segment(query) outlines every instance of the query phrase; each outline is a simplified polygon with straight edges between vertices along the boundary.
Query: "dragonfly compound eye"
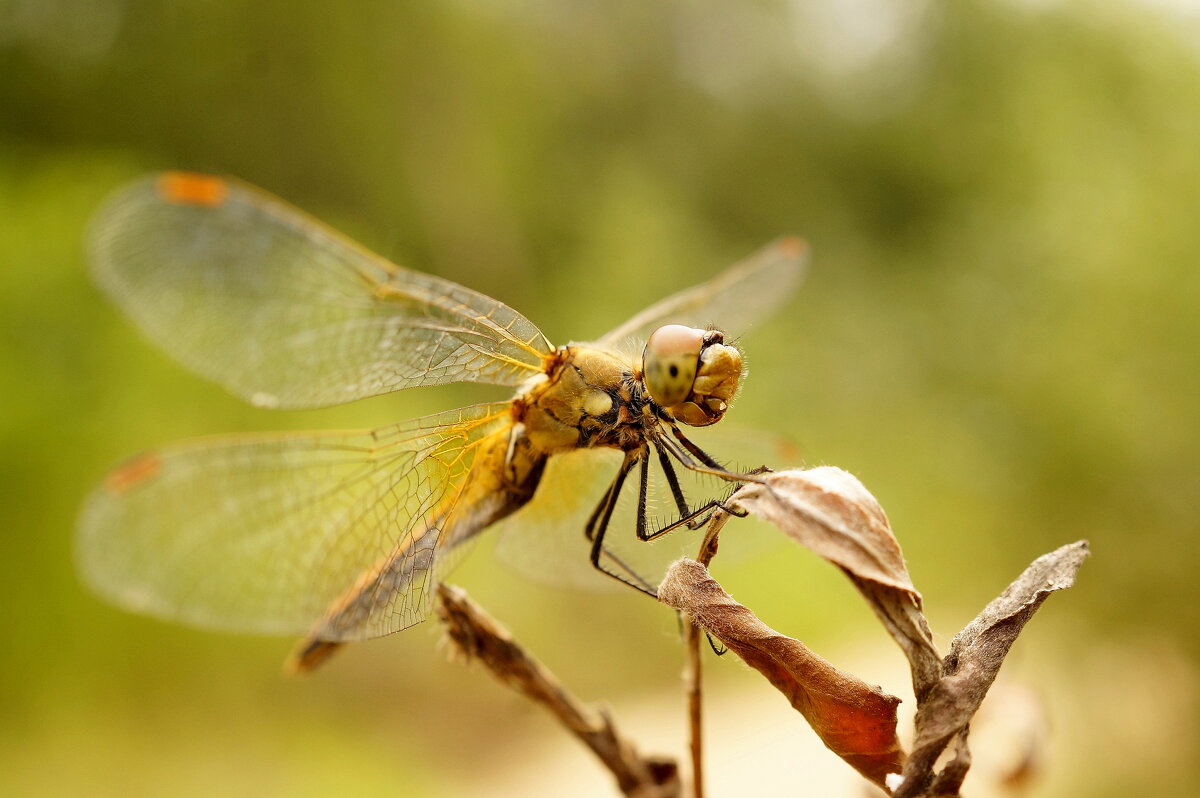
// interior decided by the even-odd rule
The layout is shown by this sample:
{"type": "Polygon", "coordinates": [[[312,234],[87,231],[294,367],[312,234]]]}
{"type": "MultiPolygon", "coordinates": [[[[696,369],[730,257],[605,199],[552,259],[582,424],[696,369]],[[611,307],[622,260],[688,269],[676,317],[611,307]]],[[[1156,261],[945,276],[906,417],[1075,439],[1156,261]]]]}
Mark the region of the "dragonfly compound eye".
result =
{"type": "Polygon", "coordinates": [[[680,325],[666,325],[655,330],[647,341],[643,356],[643,378],[648,392],[653,400],[660,405],[668,408],[686,400],[691,391],[697,372],[705,331],[680,325]]]}
{"type": "Polygon", "coordinates": [[[693,426],[704,426],[714,423],[722,418],[738,389],[743,370],[742,356],[737,348],[724,344],[723,334],[714,330],[707,331],[676,325],[668,325],[658,329],[649,338],[643,358],[644,381],[651,398],[670,412],[678,421],[693,426]]]}

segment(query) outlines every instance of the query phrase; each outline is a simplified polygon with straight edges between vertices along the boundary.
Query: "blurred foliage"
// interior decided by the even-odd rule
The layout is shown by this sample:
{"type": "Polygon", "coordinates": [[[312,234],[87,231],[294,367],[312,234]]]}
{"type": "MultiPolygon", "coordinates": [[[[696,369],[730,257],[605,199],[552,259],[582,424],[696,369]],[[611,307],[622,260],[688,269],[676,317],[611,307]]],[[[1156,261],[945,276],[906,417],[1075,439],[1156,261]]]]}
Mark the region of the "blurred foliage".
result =
{"type": "MultiPolygon", "coordinates": [[[[1110,660],[1170,663],[1177,690],[1147,694],[1184,707],[1158,742],[1130,760],[1122,728],[1059,728],[1078,739],[1062,761],[1095,763],[1055,782],[1053,795],[1189,795],[1187,767],[1170,757],[1196,744],[1197,512],[1200,458],[1200,22],[1167,4],[1056,2],[653,3],[531,0],[363,4],[0,0],[0,528],[0,594],[8,635],[0,650],[0,791],[9,794],[457,794],[471,791],[471,774],[520,755],[522,731],[543,722],[472,673],[443,665],[428,628],[356,648],[314,681],[281,681],[274,668],[287,644],[207,635],[123,615],[88,596],[73,578],[70,535],[79,500],[110,463],[139,448],[188,435],[256,428],[367,426],[500,395],[477,385],[413,392],[319,413],[274,414],[251,409],[186,373],[144,342],[87,281],[79,243],[88,216],[108,191],[148,169],[186,167],[239,175],[293,201],[401,263],[447,276],[504,300],[537,321],[555,343],[593,335],[682,284],[698,281],[783,232],[807,236],[815,252],[810,280],[787,313],[744,339],[752,372],[734,416],[797,442],[803,462],[837,464],[857,474],[887,508],[936,627],[949,636],[1038,553],[1086,536],[1096,552],[1075,587],[1029,629],[1030,666],[1080,667],[1110,660]]],[[[510,576],[480,551],[457,578],[588,698],[676,689],[675,620],[636,595],[566,597],[510,576]]],[[[792,552],[729,567],[727,586],[773,623],[819,647],[862,638],[889,645],[847,585],[809,556],[792,552]]]]}

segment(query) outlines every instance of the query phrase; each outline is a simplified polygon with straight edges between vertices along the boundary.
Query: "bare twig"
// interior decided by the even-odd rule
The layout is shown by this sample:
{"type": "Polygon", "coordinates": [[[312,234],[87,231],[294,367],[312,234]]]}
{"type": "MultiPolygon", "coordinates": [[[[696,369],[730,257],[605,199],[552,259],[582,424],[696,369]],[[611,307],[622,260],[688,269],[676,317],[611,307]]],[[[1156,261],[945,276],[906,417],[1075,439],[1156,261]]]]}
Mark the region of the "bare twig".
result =
{"type": "Polygon", "coordinates": [[[459,588],[444,584],[438,588],[438,613],[457,651],[467,658],[480,661],[503,683],[545,707],[569,730],[594,752],[601,761],[613,774],[622,793],[633,798],[680,798],[681,789],[676,762],[672,758],[640,756],[630,742],[619,735],[607,713],[587,706],[571,695],[545,667],[525,651],[499,623],[489,616],[459,588]]]}
{"type": "MultiPolygon", "coordinates": [[[[683,678],[688,710],[689,728],[689,747],[692,775],[692,798],[704,798],[702,702],[702,661],[700,651],[701,629],[685,615],[685,664],[683,678]]],[[[730,516],[718,508],[709,523],[696,559],[706,567],[717,553],[719,535],[730,516]]]]}
{"type": "Polygon", "coordinates": [[[689,738],[689,751],[691,770],[691,798],[704,798],[705,792],[703,764],[703,703],[700,646],[701,631],[696,625],[688,621],[685,626],[684,640],[685,648],[685,661],[683,677],[688,714],[689,738]]]}
{"type": "Polygon", "coordinates": [[[831,702],[814,712],[809,702],[813,684],[834,683],[843,676],[799,644],[761,625],[746,609],[732,601],[697,563],[683,560],[676,563],[660,590],[660,599],[688,612],[788,695],[830,747],[878,784],[895,789],[894,798],[957,796],[971,763],[967,729],[1017,635],[1049,594],[1071,586],[1089,548],[1085,540],[1065,546],[1039,558],[952,641],[950,654],[940,659],[921,608],[921,598],[909,578],[902,553],[880,505],[856,478],[838,468],[821,468],[775,472],[740,488],[727,503],[771,522],[797,541],[839,567],[854,583],[909,659],[917,705],[915,747],[905,762],[897,747],[893,760],[882,736],[871,737],[871,719],[883,718],[880,712],[859,717],[851,746],[825,736],[818,724],[832,730],[837,719],[849,720],[853,714],[831,702]],[[953,756],[940,772],[933,771],[938,758],[953,740],[953,756]],[[872,741],[871,756],[863,758],[854,747],[872,741]],[[904,761],[902,778],[895,775],[904,761]]]}

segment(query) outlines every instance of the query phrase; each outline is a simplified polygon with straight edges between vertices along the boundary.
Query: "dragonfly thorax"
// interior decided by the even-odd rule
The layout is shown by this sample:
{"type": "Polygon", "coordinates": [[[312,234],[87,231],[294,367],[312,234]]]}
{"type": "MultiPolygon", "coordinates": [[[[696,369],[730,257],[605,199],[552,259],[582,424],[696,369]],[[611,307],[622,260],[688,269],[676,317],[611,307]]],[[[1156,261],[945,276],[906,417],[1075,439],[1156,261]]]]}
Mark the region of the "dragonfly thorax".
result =
{"type": "Polygon", "coordinates": [[[628,451],[644,446],[646,424],[658,424],[653,405],[629,360],[612,351],[585,345],[571,345],[559,348],[551,358],[544,376],[526,385],[517,398],[516,419],[523,427],[525,436],[533,448],[549,454],[583,448],[606,446],[628,451]]]}

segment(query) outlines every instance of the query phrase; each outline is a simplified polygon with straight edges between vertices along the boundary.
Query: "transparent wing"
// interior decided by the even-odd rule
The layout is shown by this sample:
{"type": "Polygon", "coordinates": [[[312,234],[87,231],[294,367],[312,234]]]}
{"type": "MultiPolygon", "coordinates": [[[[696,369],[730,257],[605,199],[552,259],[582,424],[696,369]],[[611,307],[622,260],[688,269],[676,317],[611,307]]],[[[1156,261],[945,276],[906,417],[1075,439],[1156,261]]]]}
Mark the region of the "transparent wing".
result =
{"type": "Polygon", "coordinates": [[[166,173],[136,182],[118,193],[98,212],[89,229],[88,249],[95,280],[147,335],[184,364],[258,406],[293,408],[325,406],[410,387],[461,381],[516,385],[539,371],[552,348],[532,322],[500,302],[449,281],[397,266],[366,250],[273,196],[238,181],[188,173],[166,173]]]}
{"type": "Polygon", "coordinates": [[[798,238],[784,238],[775,242],[704,283],[685,289],[654,304],[603,336],[598,343],[625,348],[641,345],[652,331],[663,324],[674,323],[698,327],[714,324],[724,331],[736,334],[742,334],[755,322],[766,318],[787,300],[798,285],[804,273],[808,256],[808,245],[798,238]]]}
{"type": "MultiPolygon", "coordinates": [[[[549,586],[596,591],[604,591],[621,585],[596,571],[589,562],[590,544],[584,533],[588,517],[598,504],[618,471],[623,455],[615,449],[600,448],[578,450],[553,456],[549,459],[533,500],[497,526],[496,554],[499,559],[526,577],[549,586]]],[[[611,537],[633,536],[633,529],[621,516],[613,520],[611,537]]]]}
{"type": "Polygon", "coordinates": [[[448,551],[511,508],[509,495],[495,487],[481,457],[504,449],[511,417],[508,403],[464,408],[369,432],[259,435],[199,440],[142,454],[111,473],[87,501],[79,523],[77,550],[80,572],[97,592],[127,609],[204,627],[256,633],[303,634],[317,629],[322,640],[351,640],[388,634],[422,620],[428,612],[430,592],[448,551]],[[460,497],[490,495],[491,506],[460,497]]]}

